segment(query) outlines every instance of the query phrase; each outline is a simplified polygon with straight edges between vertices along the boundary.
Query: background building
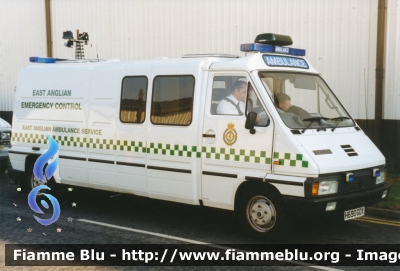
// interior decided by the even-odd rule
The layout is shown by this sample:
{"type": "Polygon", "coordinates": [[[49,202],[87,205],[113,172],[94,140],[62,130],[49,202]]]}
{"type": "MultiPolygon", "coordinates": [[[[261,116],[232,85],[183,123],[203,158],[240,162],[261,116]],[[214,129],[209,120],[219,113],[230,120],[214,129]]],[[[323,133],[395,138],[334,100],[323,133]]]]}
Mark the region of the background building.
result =
{"type": "Polygon", "coordinates": [[[219,53],[245,55],[239,50],[240,44],[253,42],[257,34],[270,32],[290,35],[294,42],[293,47],[307,49],[306,57],[322,75],[350,113],[386,156],[388,168],[400,170],[400,105],[400,59],[400,0],[193,0],[0,0],[0,117],[11,121],[14,91],[19,70],[28,64],[29,56],[52,56],[62,58],[75,58],[75,50],[65,47],[62,35],[64,31],[71,30],[76,38],[76,30],[89,33],[89,43],[85,48],[85,58],[133,60],[160,57],[180,57],[185,54],[202,53],[219,53]]]}

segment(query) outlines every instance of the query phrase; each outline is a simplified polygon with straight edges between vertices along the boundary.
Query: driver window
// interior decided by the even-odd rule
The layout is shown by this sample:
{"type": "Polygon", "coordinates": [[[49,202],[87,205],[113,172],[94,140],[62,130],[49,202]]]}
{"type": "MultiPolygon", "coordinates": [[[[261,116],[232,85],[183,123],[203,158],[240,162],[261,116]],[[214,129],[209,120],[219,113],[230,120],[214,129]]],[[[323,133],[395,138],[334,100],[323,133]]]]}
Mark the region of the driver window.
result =
{"type": "Polygon", "coordinates": [[[212,98],[210,111],[212,115],[225,115],[244,116],[245,112],[247,92],[247,78],[243,76],[215,76],[213,79],[212,94],[212,98]]]}

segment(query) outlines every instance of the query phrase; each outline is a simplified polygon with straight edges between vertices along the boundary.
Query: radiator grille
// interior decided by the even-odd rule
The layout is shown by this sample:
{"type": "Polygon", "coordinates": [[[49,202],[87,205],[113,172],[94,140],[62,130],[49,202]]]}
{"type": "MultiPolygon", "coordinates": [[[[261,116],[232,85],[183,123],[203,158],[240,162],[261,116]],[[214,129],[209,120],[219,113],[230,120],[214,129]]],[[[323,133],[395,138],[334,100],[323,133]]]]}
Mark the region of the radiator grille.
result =
{"type": "Polygon", "coordinates": [[[346,182],[346,181],[344,177],[340,178],[338,190],[339,195],[340,194],[353,192],[360,191],[374,187],[376,185],[376,181],[374,177],[372,177],[372,172],[370,168],[366,170],[357,171],[353,172],[356,179],[352,182],[346,182]]]}

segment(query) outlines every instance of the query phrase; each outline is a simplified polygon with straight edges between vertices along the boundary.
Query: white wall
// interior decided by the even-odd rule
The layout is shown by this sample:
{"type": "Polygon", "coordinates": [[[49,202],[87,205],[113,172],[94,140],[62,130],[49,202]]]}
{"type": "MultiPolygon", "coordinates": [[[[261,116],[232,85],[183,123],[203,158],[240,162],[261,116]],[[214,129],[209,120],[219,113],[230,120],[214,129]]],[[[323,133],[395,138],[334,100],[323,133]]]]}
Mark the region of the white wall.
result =
{"type": "Polygon", "coordinates": [[[46,38],[45,13],[44,0],[0,0],[0,111],[13,111],[14,91],[16,84],[18,72],[23,67],[29,63],[29,56],[38,55],[47,55],[46,38]]]}
{"type": "Polygon", "coordinates": [[[366,1],[362,0],[235,0],[171,0],[167,1],[151,0],[121,1],[103,0],[52,0],[54,49],[55,56],[74,58],[74,50],[65,48],[61,38],[63,30],[71,30],[75,34],[77,29],[90,34],[90,45],[86,47],[86,58],[97,58],[97,54],[104,59],[116,58],[121,59],[143,59],[163,56],[172,57],[180,57],[184,54],[197,53],[223,53],[245,55],[239,51],[239,44],[253,42],[257,34],[271,32],[290,35],[294,41],[294,46],[308,50],[306,56],[321,73],[340,98],[353,117],[361,119],[374,118],[377,7],[377,0],[366,1]]]}
{"type": "MultiPolygon", "coordinates": [[[[306,56],[322,75],[341,100],[352,116],[357,119],[374,118],[377,5],[377,0],[195,0],[51,0],[54,56],[62,58],[74,58],[74,49],[64,47],[63,32],[70,29],[76,37],[76,30],[89,33],[90,38],[89,45],[85,46],[86,58],[117,59],[143,59],[163,56],[172,57],[180,57],[185,54],[198,53],[220,53],[245,55],[239,51],[240,44],[253,42],[257,34],[271,32],[290,35],[294,42],[293,47],[303,48],[307,50],[306,56]]],[[[45,55],[44,0],[0,0],[9,6],[6,16],[13,17],[27,41],[23,43],[31,50],[11,52],[25,59],[32,55],[45,55]],[[17,15],[26,10],[37,9],[34,17],[28,23],[26,17],[17,15]],[[35,30],[38,34],[37,40],[42,40],[41,44],[31,43],[34,39],[29,35],[35,30]]],[[[13,69],[3,82],[7,81],[7,85],[0,85],[6,94],[1,96],[0,110],[11,110],[11,103],[17,70],[23,66],[20,62],[18,68],[13,69]],[[3,101],[3,97],[7,97],[7,101],[3,101]]],[[[2,74],[5,67],[0,67],[2,74]]],[[[9,64],[11,59],[6,59],[9,64]]]]}

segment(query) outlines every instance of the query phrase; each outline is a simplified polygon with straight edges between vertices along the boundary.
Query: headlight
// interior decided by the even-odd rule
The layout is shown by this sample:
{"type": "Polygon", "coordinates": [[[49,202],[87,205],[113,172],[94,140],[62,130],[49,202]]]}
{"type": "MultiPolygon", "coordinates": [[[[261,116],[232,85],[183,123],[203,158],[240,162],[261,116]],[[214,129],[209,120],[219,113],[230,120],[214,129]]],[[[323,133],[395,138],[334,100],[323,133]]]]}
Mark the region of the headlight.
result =
{"type": "Polygon", "coordinates": [[[315,183],[312,184],[312,196],[326,195],[329,194],[337,193],[338,187],[338,182],[337,180],[333,180],[331,181],[323,181],[315,183]]]}
{"type": "Polygon", "coordinates": [[[1,135],[1,139],[4,140],[9,140],[11,136],[11,132],[2,132],[1,135]]]}
{"type": "Polygon", "coordinates": [[[384,182],[385,180],[385,173],[386,172],[382,171],[380,172],[380,176],[376,177],[376,184],[379,184],[384,182]]]}

